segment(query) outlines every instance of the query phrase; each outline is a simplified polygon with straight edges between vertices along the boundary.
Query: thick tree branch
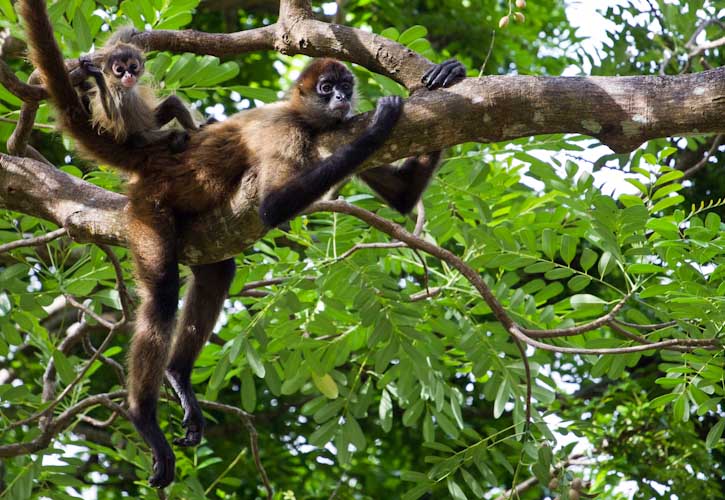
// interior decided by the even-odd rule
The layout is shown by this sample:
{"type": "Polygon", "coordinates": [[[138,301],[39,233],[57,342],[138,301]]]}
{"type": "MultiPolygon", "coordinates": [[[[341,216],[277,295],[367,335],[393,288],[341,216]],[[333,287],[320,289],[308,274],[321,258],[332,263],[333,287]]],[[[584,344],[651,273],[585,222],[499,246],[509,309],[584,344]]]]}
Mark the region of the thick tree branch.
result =
{"type": "MultiPolygon", "coordinates": [[[[577,78],[501,77],[470,78],[448,89],[414,94],[406,103],[403,115],[392,137],[366,166],[374,165],[468,141],[499,141],[537,134],[572,132],[597,136],[618,151],[630,150],[649,138],[701,132],[725,132],[725,67],[697,74],[673,77],[577,78]]],[[[78,241],[125,245],[125,197],[108,192],[32,160],[0,155],[0,206],[48,219],[65,228],[78,241]]],[[[212,262],[237,254],[265,233],[257,215],[257,193],[253,182],[243,183],[230,205],[197,218],[181,239],[181,258],[188,263],[212,262]]],[[[345,129],[323,135],[317,144],[322,151],[329,151],[353,138],[367,124],[367,114],[354,117],[345,129]]]]}

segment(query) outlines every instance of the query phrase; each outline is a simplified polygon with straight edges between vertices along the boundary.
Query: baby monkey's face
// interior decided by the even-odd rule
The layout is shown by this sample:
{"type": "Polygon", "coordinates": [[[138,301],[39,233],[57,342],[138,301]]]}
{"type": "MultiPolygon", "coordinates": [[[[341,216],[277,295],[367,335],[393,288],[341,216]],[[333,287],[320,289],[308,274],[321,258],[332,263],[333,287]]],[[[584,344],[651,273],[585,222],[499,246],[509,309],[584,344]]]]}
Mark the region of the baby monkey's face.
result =
{"type": "Polygon", "coordinates": [[[136,84],[144,71],[144,61],[139,51],[132,47],[124,45],[110,55],[104,67],[104,71],[112,77],[112,81],[116,81],[123,89],[132,89],[136,84]]]}

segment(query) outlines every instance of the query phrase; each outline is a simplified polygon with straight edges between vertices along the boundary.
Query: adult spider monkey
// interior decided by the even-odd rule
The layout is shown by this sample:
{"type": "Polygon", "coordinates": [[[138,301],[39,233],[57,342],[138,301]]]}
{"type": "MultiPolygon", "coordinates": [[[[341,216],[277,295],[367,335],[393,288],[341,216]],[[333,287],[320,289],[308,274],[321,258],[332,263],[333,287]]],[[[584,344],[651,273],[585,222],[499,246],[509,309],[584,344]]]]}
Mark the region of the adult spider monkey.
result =
{"type": "Polygon", "coordinates": [[[145,70],[145,58],[143,52],[135,46],[127,43],[136,31],[131,27],[125,27],[116,31],[101,49],[92,54],[81,57],[79,63],[86,76],[95,79],[95,86],[85,80],[81,86],[81,97],[95,127],[111,135],[116,142],[125,142],[134,147],[142,147],[151,143],[164,143],[177,152],[183,149],[188,139],[188,133],[174,129],[160,130],[175,117],[185,130],[196,130],[197,126],[188,110],[177,96],[170,96],[159,102],[152,87],[138,83],[145,70]]]}
{"type": "MultiPolygon", "coordinates": [[[[402,110],[402,100],[396,96],[380,98],[371,122],[358,138],[322,160],[313,146],[316,135],[337,126],[351,113],[354,77],[342,63],[331,59],[316,59],[302,72],[287,100],[232,115],[225,122],[212,123],[190,134],[188,146],[183,152],[170,151],[163,143],[151,142],[138,150],[117,141],[106,131],[93,128],[68,75],[48,18],[44,0],[21,0],[18,5],[25,21],[31,57],[58,112],[58,123],[94,158],[129,172],[128,241],[135,263],[137,291],[141,298],[129,355],[128,398],[130,419],[153,452],[154,469],[149,481],[152,486],[163,487],[173,481],[175,456],[156,419],[157,399],[165,373],[184,410],[185,437],[175,440],[179,446],[195,446],[201,441],[204,420],[190,382],[191,369],[214,326],[235,271],[234,259],[191,267],[192,275],[172,346],[171,340],[178,299],[179,281],[176,239],[180,227],[193,215],[227,203],[242,181],[256,184],[260,218],[270,228],[290,219],[347,177],[386,141],[402,110]]],[[[418,200],[437,164],[438,152],[407,161],[400,169],[390,166],[377,167],[362,177],[392,205],[406,211],[418,200]]],[[[450,85],[465,74],[465,68],[455,60],[433,67],[422,79],[429,89],[450,85]]]]}

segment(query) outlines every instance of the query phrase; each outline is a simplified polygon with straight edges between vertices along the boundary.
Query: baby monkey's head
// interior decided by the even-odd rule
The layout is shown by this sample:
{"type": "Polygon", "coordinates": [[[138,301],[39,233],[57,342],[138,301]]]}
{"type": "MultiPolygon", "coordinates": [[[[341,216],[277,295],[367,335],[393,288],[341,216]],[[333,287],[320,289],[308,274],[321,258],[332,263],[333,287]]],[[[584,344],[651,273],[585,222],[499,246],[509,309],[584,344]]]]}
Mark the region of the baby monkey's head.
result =
{"type": "Polygon", "coordinates": [[[123,43],[118,43],[109,53],[107,58],[103,66],[103,70],[106,75],[106,81],[114,84],[122,89],[129,90],[134,88],[138,80],[144,74],[144,57],[142,52],[136,47],[132,45],[123,43]]]}

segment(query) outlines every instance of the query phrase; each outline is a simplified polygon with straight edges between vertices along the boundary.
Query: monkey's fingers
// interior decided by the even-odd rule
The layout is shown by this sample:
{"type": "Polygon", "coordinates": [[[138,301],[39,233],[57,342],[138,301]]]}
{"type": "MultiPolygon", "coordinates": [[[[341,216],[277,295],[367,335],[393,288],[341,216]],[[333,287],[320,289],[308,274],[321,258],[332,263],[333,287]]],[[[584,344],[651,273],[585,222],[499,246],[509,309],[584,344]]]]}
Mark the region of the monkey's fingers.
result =
{"type": "Polygon", "coordinates": [[[465,66],[454,58],[439,65],[439,71],[429,77],[426,85],[429,90],[432,90],[450,85],[458,79],[465,75],[465,66]],[[449,81],[448,85],[445,84],[449,81]]]}
{"type": "Polygon", "coordinates": [[[445,89],[450,86],[462,79],[466,77],[466,70],[464,66],[454,68],[445,80],[442,85],[445,89]]]}
{"type": "Polygon", "coordinates": [[[421,81],[431,90],[435,89],[438,85],[434,85],[434,83],[442,74],[446,76],[456,67],[464,67],[461,63],[455,59],[450,59],[435,65],[424,74],[421,81]]]}

